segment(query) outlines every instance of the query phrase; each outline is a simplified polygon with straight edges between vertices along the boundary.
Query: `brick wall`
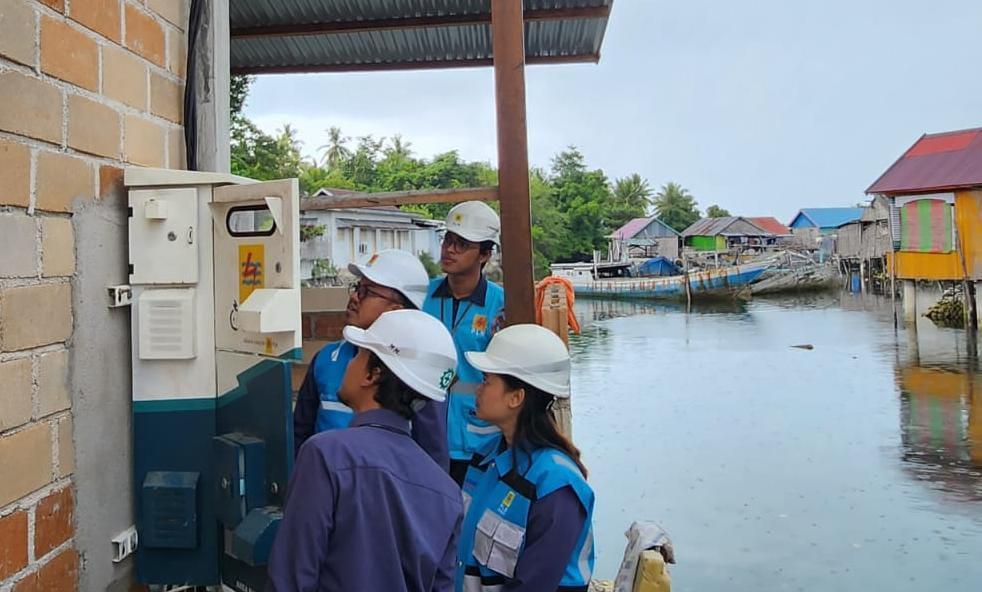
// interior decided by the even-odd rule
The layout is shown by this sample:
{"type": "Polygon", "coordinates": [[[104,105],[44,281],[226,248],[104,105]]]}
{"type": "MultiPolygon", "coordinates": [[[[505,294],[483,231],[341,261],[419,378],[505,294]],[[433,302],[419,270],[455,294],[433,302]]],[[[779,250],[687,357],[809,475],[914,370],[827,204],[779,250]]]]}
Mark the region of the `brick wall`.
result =
{"type": "Polygon", "coordinates": [[[300,388],[310,362],[314,355],[326,344],[332,341],[336,341],[342,339],[342,330],[345,325],[346,311],[331,310],[333,311],[304,311],[301,318],[303,357],[302,363],[293,365],[292,374],[294,392],[300,388]]]}
{"type": "Polygon", "coordinates": [[[73,343],[73,289],[76,255],[72,210],[79,200],[94,200],[120,189],[122,167],[129,164],[183,169],[184,156],[182,114],[188,0],[1,0],[0,9],[0,385],[0,592],[38,590],[73,590],[86,561],[76,550],[72,381],[71,363],[73,343]]]}

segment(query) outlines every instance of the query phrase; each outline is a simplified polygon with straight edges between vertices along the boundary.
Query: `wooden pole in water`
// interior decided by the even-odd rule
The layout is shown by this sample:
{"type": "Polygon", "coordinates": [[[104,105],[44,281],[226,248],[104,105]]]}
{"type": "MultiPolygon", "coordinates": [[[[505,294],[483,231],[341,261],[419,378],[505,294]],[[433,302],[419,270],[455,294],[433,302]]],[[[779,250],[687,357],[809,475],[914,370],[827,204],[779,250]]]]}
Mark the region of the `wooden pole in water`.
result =
{"type": "Polygon", "coordinates": [[[970,286],[969,278],[962,240],[961,233],[957,231],[957,223],[956,225],[956,236],[958,240],[957,248],[963,273],[962,284],[965,299],[966,323],[966,329],[973,332],[978,330],[978,324],[976,307],[974,286],[970,286]]]}
{"type": "Polygon", "coordinates": [[[519,0],[491,0],[492,39],[497,123],[497,139],[499,175],[499,201],[502,224],[502,265],[504,274],[506,319],[509,324],[535,322],[532,256],[527,126],[526,119],[524,25],[523,1],[519,0]]]}
{"type": "Polygon", "coordinates": [[[683,248],[683,259],[684,283],[686,295],[687,303],[687,312],[691,305],[691,290],[689,280],[689,272],[688,261],[686,253],[683,248]]]}

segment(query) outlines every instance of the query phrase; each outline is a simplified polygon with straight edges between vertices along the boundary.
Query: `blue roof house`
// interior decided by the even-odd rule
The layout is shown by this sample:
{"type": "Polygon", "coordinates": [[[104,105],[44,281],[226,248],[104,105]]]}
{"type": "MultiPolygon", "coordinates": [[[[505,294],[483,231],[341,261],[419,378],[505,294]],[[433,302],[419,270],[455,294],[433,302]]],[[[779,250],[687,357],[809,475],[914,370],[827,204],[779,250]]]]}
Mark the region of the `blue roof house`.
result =
{"type": "Polygon", "coordinates": [[[794,217],[789,225],[793,232],[797,234],[804,230],[809,229],[817,230],[820,235],[835,234],[839,228],[847,224],[859,221],[863,212],[863,208],[849,208],[839,207],[837,208],[806,208],[799,210],[798,214],[794,217]]]}

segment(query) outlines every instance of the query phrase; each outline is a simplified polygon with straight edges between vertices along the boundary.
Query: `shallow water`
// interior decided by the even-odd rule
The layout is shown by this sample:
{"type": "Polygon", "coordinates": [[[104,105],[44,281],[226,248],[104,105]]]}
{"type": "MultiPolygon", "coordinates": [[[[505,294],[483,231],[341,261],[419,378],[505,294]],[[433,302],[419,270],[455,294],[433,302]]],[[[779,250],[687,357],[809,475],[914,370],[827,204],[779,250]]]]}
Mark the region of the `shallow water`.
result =
{"type": "Polygon", "coordinates": [[[613,578],[624,551],[624,531],[634,519],[657,520],[672,534],[679,563],[671,569],[675,591],[862,590],[977,592],[982,589],[982,377],[963,331],[938,329],[921,319],[917,331],[895,330],[892,303],[882,297],[836,295],[698,307],[688,315],[680,305],[579,300],[575,307],[585,331],[572,339],[574,436],[582,450],[597,497],[595,528],[598,578],[613,578]]]}

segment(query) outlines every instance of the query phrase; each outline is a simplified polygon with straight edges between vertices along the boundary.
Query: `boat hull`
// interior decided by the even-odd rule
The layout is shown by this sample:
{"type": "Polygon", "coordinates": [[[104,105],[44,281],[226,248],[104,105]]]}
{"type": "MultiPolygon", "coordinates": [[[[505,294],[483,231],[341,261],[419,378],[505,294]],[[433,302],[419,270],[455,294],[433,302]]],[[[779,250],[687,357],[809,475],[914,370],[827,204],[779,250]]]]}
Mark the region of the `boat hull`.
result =
{"type": "MultiPolygon", "coordinates": [[[[606,298],[657,299],[686,299],[686,275],[656,278],[630,278],[573,282],[574,291],[577,296],[606,298]]],[[[769,266],[765,263],[751,263],[730,267],[688,273],[689,288],[692,298],[710,298],[735,297],[747,291],[748,286],[758,279],[769,266]]]]}
{"type": "Polygon", "coordinates": [[[838,285],[838,275],[835,269],[829,266],[816,266],[793,270],[776,271],[772,276],[762,278],[751,286],[752,295],[764,295],[788,293],[798,293],[822,291],[834,288],[838,285]]]}

